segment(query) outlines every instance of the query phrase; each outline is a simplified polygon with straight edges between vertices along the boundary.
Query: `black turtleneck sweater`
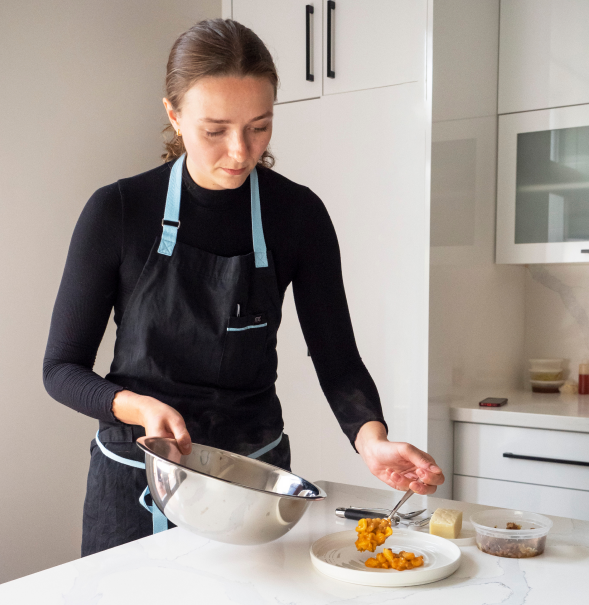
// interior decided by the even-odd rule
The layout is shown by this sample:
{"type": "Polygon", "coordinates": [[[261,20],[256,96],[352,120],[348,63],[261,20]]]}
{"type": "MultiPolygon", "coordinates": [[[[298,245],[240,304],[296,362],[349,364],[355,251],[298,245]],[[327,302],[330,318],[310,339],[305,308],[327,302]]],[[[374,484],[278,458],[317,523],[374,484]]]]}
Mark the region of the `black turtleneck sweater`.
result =
{"type": "MultiPolygon", "coordinates": [[[[111,410],[114,394],[123,388],[106,380],[91,370],[113,306],[115,324],[119,324],[134,287],[148,257],[155,237],[160,234],[171,164],[167,163],[157,168],[104,187],[95,192],[84,207],[73,234],[62,279],[53,312],[43,368],[44,384],[49,394],[58,401],[86,415],[109,422],[118,422],[111,410]]],[[[258,166],[262,219],[267,248],[273,253],[279,290],[282,297],[291,282],[300,322],[322,389],[344,432],[353,444],[359,429],[366,421],[377,420],[385,424],[376,386],[359,356],[353,333],[343,284],[338,243],[334,229],[324,204],[309,188],[295,183],[272,170],[258,166]]],[[[178,240],[213,254],[227,257],[246,254],[253,251],[250,204],[250,177],[237,189],[208,190],[195,183],[184,165],[178,240]]]]}

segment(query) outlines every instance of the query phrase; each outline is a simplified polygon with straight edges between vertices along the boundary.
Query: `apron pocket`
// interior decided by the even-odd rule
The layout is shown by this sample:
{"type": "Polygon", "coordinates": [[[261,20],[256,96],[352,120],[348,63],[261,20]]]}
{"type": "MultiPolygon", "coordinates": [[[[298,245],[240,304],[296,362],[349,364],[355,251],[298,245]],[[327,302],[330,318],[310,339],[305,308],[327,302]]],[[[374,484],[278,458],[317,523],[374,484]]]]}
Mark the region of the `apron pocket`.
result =
{"type": "Polygon", "coordinates": [[[267,317],[265,313],[239,317],[230,317],[228,321],[219,375],[219,385],[228,388],[241,388],[253,383],[260,369],[265,353],[268,329],[267,328],[267,317]]]}

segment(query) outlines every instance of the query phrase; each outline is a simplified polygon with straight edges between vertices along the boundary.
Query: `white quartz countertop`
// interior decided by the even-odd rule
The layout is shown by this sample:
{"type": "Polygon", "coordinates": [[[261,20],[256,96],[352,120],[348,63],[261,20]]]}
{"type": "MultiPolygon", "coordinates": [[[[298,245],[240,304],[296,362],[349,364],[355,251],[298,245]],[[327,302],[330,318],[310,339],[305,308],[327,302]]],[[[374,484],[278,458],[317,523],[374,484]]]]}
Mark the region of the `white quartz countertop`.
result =
{"type": "Polygon", "coordinates": [[[455,421],[502,425],[581,432],[589,432],[589,395],[572,395],[537,393],[522,390],[518,391],[502,390],[490,391],[469,394],[453,401],[450,407],[450,418],[455,421]],[[508,404],[500,408],[482,407],[478,406],[480,400],[490,396],[495,397],[508,397],[508,404]]]}
{"type": "MultiPolygon", "coordinates": [[[[280,540],[261,546],[233,546],[203,539],[177,528],[0,585],[0,604],[33,605],[128,605],[142,603],[225,605],[368,605],[378,604],[429,605],[478,605],[500,603],[504,605],[530,605],[562,603],[573,605],[584,603],[589,589],[589,522],[553,517],[554,526],[548,536],[545,553],[535,558],[517,560],[499,558],[480,552],[476,546],[462,547],[461,567],[447,579],[423,586],[404,588],[377,588],[336,581],[323,575],[313,568],[309,554],[310,545],[323,535],[354,528],[356,522],[335,518],[334,509],[340,506],[390,507],[399,497],[399,492],[318,481],[328,494],[326,501],[313,504],[298,525],[280,540]]],[[[403,510],[444,507],[463,510],[466,518],[473,512],[490,507],[414,495],[403,510]]]]}

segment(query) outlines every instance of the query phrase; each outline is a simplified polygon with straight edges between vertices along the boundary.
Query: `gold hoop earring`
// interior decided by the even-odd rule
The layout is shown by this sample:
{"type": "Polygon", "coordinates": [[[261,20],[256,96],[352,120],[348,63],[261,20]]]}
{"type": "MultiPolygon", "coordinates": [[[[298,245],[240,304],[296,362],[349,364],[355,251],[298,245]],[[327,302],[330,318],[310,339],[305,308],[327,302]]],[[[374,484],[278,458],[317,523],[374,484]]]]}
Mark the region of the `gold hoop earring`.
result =
{"type": "Polygon", "coordinates": [[[178,128],[177,132],[177,136],[179,137],[181,136],[180,129],[178,128]]]}

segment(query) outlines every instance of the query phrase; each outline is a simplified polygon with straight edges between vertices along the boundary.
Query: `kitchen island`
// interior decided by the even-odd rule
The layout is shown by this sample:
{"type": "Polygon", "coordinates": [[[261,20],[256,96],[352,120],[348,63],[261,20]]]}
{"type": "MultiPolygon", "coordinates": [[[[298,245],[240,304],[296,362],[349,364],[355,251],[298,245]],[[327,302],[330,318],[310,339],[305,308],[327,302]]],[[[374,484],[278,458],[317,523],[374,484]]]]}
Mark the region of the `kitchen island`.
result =
{"type": "MultiPolygon", "coordinates": [[[[439,582],[410,588],[375,588],[332,580],[314,569],[309,554],[310,545],[323,535],[355,528],[355,521],[335,518],[334,509],[343,506],[389,507],[402,495],[392,490],[363,488],[349,485],[318,481],[329,496],[324,501],[313,504],[298,525],[280,540],[262,546],[236,546],[209,541],[177,528],[0,585],[0,603],[24,605],[32,604],[55,605],[128,605],[138,603],[194,603],[210,605],[313,605],[334,604],[357,605],[402,603],[406,605],[489,605],[495,603],[506,605],[532,605],[562,603],[573,605],[585,603],[589,591],[589,522],[551,516],[554,525],[548,536],[545,553],[538,557],[527,559],[504,559],[482,553],[474,546],[462,547],[462,565],[453,575],[439,582]]],[[[401,510],[453,508],[463,511],[466,520],[471,513],[490,507],[415,495],[401,510]]]]}

